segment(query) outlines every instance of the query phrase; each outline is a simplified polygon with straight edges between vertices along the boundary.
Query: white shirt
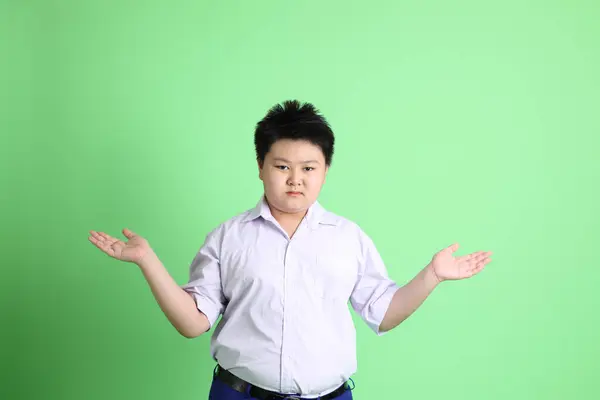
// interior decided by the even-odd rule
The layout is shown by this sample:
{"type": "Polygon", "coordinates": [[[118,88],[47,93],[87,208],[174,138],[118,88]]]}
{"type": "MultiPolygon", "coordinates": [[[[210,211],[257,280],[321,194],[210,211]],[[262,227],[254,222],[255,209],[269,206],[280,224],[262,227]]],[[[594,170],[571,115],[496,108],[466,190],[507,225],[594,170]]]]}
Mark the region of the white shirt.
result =
{"type": "Polygon", "coordinates": [[[211,341],[211,354],[220,366],[242,379],[262,388],[282,393],[296,393],[308,397],[318,397],[331,392],[353,375],[357,369],[355,331],[348,303],[374,332],[380,336],[379,326],[398,286],[388,276],[383,262],[371,239],[353,222],[327,211],[317,201],[312,205],[291,240],[271,214],[263,196],[256,207],[226,221],[210,232],[190,266],[190,280],[182,288],[192,294],[199,310],[207,316],[212,328],[219,316],[223,316],[215,328],[211,341]]]}

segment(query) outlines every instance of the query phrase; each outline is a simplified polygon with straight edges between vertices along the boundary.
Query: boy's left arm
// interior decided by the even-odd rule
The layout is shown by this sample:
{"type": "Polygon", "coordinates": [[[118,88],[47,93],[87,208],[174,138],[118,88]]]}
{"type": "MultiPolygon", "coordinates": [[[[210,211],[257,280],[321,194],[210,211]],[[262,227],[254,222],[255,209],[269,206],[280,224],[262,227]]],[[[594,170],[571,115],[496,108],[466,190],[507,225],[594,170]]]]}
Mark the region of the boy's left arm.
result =
{"type": "Polygon", "coordinates": [[[439,283],[446,280],[456,280],[469,278],[480,272],[491,260],[491,252],[478,251],[464,256],[455,257],[453,253],[458,249],[458,244],[454,244],[435,254],[430,263],[424,268],[408,283],[397,290],[393,297],[380,326],[380,332],[386,332],[396,327],[418,309],[439,283]]]}

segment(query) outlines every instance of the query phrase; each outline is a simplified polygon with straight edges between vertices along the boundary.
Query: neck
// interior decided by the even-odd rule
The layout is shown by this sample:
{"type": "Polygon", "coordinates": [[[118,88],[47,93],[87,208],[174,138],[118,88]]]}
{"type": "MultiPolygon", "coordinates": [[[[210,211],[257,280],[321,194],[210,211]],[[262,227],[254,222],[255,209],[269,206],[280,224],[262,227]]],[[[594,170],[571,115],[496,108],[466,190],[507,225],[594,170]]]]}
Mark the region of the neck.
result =
{"type": "Polygon", "coordinates": [[[265,199],[272,215],[279,223],[279,224],[288,226],[291,225],[298,226],[307,213],[307,209],[300,212],[294,213],[289,213],[283,212],[273,207],[265,197],[265,199]]]}
{"type": "Polygon", "coordinates": [[[296,213],[287,213],[277,210],[270,206],[271,213],[276,220],[281,224],[292,224],[294,223],[299,224],[304,217],[308,211],[304,211],[296,213]]]}

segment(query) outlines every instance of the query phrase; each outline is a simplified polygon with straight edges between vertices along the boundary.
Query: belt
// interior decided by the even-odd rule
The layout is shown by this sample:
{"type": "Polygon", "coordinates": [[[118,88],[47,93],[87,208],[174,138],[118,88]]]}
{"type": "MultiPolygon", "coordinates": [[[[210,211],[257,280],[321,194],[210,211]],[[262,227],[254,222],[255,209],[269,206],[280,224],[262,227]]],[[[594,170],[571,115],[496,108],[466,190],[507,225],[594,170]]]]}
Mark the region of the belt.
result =
{"type": "MultiPolygon", "coordinates": [[[[253,398],[261,400],[301,400],[305,399],[297,395],[289,394],[283,394],[260,388],[249,383],[234,375],[230,372],[217,365],[215,372],[215,377],[228,385],[235,390],[242,393],[248,393],[253,398]]],[[[331,400],[343,394],[347,390],[351,390],[345,383],[329,394],[319,397],[320,400],[331,400]]]]}

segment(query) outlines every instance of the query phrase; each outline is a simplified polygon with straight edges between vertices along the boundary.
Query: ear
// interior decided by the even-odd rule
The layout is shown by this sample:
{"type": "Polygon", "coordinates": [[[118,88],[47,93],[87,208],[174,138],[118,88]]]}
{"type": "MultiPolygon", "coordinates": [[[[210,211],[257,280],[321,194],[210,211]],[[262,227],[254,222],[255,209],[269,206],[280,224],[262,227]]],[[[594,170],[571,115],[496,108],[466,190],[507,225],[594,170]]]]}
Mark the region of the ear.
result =
{"type": "Polygon", "coordinates": [[[259,178],[262,182],[263,178],[262,173],[263,169],[263,165],[265,165],[259,160],[257,160],[257,164],[259,171],[259,178]]]}

